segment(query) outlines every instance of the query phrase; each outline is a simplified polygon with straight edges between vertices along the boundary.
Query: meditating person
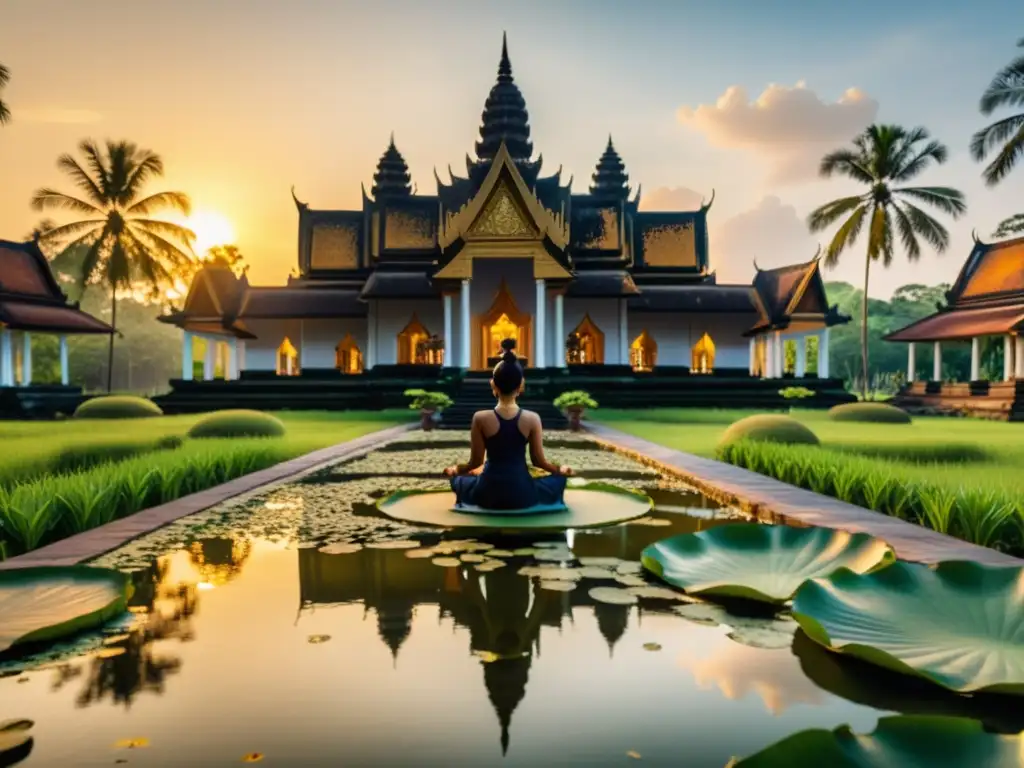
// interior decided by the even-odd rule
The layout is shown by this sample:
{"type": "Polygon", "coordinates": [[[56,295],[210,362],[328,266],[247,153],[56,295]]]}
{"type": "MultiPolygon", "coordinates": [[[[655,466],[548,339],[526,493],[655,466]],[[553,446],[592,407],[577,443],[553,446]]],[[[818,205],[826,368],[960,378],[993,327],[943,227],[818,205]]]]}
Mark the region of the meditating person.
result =
{"type": "Polygon", "coordinates": [[[515,339],[506,339],[502,343],[503,359],[494,367],[490,384],[498,403],[494,409],[477,412],[473,417],[471,431],[471,453],[469,462],[445,468],[445,475],[451,478],[451,486],[456,495],[456,506],[472,506],[495,510],[523,510],[540,505],[562,505],[567,476],[574,474],[569,467],[552,465],[544,456],[542,421],[536,413],[521,409],[516,402],[524,387],[524,374],[515,352],[515,339]],[[530,474],[525,455],[528,444],[532,465],[546,471],[549,475],[535,478],[530,474]],[[471,475],[481,464],[484,470],[477,475],[471,475]]]}

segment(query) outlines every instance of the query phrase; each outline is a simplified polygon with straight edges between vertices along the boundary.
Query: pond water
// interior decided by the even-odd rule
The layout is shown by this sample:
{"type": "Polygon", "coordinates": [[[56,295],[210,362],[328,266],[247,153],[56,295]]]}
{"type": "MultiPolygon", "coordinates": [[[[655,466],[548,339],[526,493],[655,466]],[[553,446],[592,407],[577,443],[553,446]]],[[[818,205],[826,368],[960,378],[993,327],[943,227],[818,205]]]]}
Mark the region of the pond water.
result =
{"type": "MultiPolygon", "coordinates": [[[[657,500],[653,515],[631,524],[559,535],[473,538],[397,524],[378,515],[372,501],[397,489],[438,487],[437,470],[465,454],[464,443],[424,435],[295,483],[182,520],[95,561],[132,571],[136,586],[131,615],[104,630],[26,656],[0,656],[0,718],[34,719],[35,748],[23,765],[225,766],[245,761],[287,766],[617,766],[640,760],[652,765],[720,768],[802,729],[850,724],[859,732],[871,731],[880,714],[893,711],[958,713],[968,703],[842,663],[804,639],[785,618],[727,614],[716,606],[674,598],[666,589],[645,583],[637,562],[641,549],[659,538],[727,523],[738,516],[676,481],[617,455],[563,438],[549,450],[554,460],[650,493],[657,500]]],[[[1003,730],[1018,726],[1000,721],[1000,709],[974,701],[969,706],[1003,730]]]]}

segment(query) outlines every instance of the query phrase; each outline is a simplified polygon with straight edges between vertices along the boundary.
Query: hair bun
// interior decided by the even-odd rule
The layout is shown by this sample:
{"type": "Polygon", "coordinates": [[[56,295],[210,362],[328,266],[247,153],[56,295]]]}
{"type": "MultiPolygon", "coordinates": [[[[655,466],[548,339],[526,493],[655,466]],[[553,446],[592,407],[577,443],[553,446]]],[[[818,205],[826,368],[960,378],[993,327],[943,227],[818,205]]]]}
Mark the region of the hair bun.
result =
{"type": "Polygon", "coordinates": [[[508,352],[513,351],[516,347],[516,340],[511,338],[507,338],[502,341],[500,346],[503,351],[508,352]]]}

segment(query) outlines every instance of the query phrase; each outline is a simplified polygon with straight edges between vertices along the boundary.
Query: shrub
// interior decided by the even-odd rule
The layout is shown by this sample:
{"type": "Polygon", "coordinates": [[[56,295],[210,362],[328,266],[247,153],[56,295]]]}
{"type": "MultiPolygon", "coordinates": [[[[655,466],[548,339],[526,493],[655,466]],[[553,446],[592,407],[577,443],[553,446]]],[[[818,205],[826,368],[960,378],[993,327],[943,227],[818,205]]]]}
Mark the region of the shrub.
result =
{"type": "Polygon", "coordinates": [[[562,393],[553,402],[554,406],[560,409],[577,408],[596,409],[599,405],[587,392],[579,390],[575,390],[562,393]]]}
{"type": "Polygon", "coordinates": [[[719,443],[720,448],[739,441],[766,442],[784,444],[818,445],[819,441],[816,435],[807,427],[789,416],[777,414],[761,414],[744,418],[731,425],[724,433],[719,443]]]}
{"type": "Polygon", "coordinates": [[[409,389],[404,392],[404,396],[412,398],[409,408],[415,410],[432,410],[440,412],[451,406],[453,401],[447,394],[440,392],[433,392],[420,389],[409,389]]]}
{"type": "Polygon", "coordinates": [[[163,415],[162,411],[155,403],[148,399],[134,396],[103,396],[89,399],[80,405],[73,414],[74,418],[83,419],[128,419],[154,417],[163,415]]]}
{"type": "Polygon", "coordinates": [[[212,413],[202,418],[193,425],[188,433],[188,437],[193,438],[278,437],[283,436],[286,431],[285,425],[277,418],[269,414],[253,410],[226,410],[212,413]]]}
{"type": "Polygon", "coordinates": [[[778,391],[779,395],[785,399],[790,400],[799,400],[815,396],[815,392],[805,387],[787,387],[778,391]]]}
{"type": "Polygon", "coordinates": [[[829,419],[836,421],[863,422],[893,424],[909,424],[912,420],[909,414],[902,410],[886,403],[876,402],[858,402],[835,406],[828,411],[829,419]]]}

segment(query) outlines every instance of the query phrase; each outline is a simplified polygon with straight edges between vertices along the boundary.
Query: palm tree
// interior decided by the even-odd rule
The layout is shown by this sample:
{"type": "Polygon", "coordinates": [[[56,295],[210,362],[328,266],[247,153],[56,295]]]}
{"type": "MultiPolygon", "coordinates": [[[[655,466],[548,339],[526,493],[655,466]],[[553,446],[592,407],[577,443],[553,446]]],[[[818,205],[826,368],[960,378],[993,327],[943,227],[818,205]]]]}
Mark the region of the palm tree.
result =
{"type": "MultiPolygon", "coordinates": [[[[1011,170],[1024,154],[1024,112],[1019,112],[997,121],[977,132],[972,138],[970,150],[975,160],[982,161],[997,145],[1002,147],[984,171],[983,176],[988,186],[994,186],[1011,170]]],[[[989,116],[998,108],[1024,106],[1024,55],[1020,55],[997,73],[983,94],[980,103],[982,115],[989,116]]],[[[1017,42],[1018,47],[1024,48],[1024,37],[1017,42]]]]}
{"type": "Polygon", "coordinates": [[[866,186],[868,190],[862,194],[840,198],[818,208],[810,214],[808,222],[811,232],[821,232],[849,213],[834,235],[825,253],[825,265],[832,268],[839,262],[841,254],[855,242],[865,222],[869,220],[861,322],[862,370],[862,395],[866,400],[869,379],[868,340],[868,288],[871,263],[880,259],[886,268],[892,263],[897,233],[909,260],[916,261],[921,255],[920,237],[941,254],[948,247],[949,234],[940,222],[909,200],[930,205],[955,219],[967,211],[963,193],[953,188],[892,186],[910,181],[932,163],[943,164],[947,158],[947,148],[921,128],[906,129],[895,125],[872,125],[853,140],[853,148],[831,151],[821,161],[819,172],[822,177],[845,176],[866,186]]]}
{"type": "MultiPolygon", "coordinates": [[[[3,125],[10,121],[11,115],[9,109],[5,103],[0,99],[0,125],[3,125]]],[[[10,81],[10,70],[0,63],[0,90],[10,81]]]]}
{"type": "MultiPolygon", "coordinates": [[[[35,210],[62,209],[76,212],[88,218],[51,228],[41,235],[42,242],[63,244],[61,252],[55,259],[55,268],[60,268],[62,259],[69,261],[70,270],[82,289],[91,282],[108,285],[111,293],[111,325],[116,329],[117,291],[143,286],[154,292],[173,284],[175,272],[188,268],[195,258],[190,249],[194,234],[183,226],[148,217],[160,209],[169,209],[188,215],[191,206],[188,196],[180,192],[160,192],[140,198],[141,189],[149,179],[163,174],[163,162],[157,154],[126,141],[107,141],[103,149],[90,139],[78,145],[86,160],[84,168],[70,153],[60,156],[57,166],[67,173],[84,196],[80,198],[47,188],[36,190],[31,201],[35,210]]],[[[107,391],[112,389],[114,337],[112,333],[108,350],[107,391]]]]}
{"type": "Polygon", "coordinates": [[[1016,235],[1024,234],[1024,214],[1015,214],[1001,221],[994,232],[992,237],[999,238],[1004,238],[1016,235]]]}

